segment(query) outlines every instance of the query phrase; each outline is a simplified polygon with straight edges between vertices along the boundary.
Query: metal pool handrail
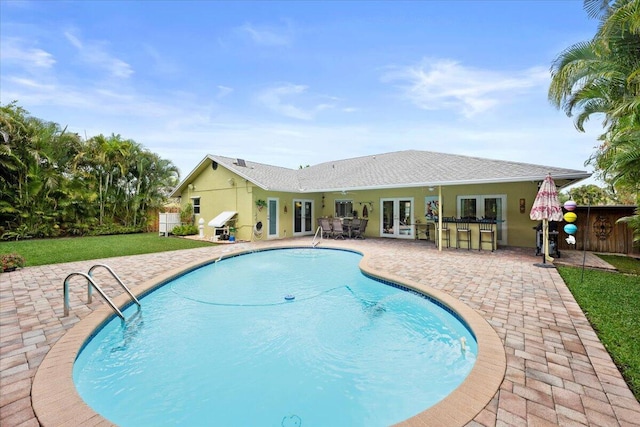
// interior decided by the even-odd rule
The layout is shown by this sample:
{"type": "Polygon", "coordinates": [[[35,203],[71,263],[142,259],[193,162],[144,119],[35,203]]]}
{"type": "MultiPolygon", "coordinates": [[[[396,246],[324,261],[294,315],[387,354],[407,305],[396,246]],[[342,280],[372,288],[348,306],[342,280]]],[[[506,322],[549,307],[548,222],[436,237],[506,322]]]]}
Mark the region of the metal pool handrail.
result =
{"type": "Polygon", "coordinates": [[[318,238],[318,234],[320,236],[320,240],[322,240],[322,227],[320,226],[318,226],[312,242],[312,247],[318,246],[317,245],[321,242],[315,240],[318,238]]]}
{"type": "Polygon", "coordinates": [[[86,278],[88,282],[87,285],[87,302],[88,304],[92,302],[92,286],[98,291],[103,298],[122,320],[126,319],[121,311],[94,280],[92,276],[93,270],[98,267],[103,267],[107,269],[120,285],[131,297],[136,304],[140,307],[140,303],[136,297],[131,292],[113,270],[109,266],[102,264],[96,264],[90,268],[88,274],[80,272],[75,272],[68,275],[65,279],[63,284],[64,304],[64,315],[65,317],[69,315],[69,303],[68,282],[70,278],[77,275],[86,278]]]}
{"type": "Polygon", "coordinates": [[[140,307],[140,303],[136,297],[133,294],[127,287],[119,277],[113,270],[112,268],[105,264],[96,264],[89,269],[88,274],[89,276],[93,277],[92,274],[94,269],[98,267],[102,267],[108,270],[110,273],[116,280],[120,285],[128,294],[139,307],[140,307]]]}

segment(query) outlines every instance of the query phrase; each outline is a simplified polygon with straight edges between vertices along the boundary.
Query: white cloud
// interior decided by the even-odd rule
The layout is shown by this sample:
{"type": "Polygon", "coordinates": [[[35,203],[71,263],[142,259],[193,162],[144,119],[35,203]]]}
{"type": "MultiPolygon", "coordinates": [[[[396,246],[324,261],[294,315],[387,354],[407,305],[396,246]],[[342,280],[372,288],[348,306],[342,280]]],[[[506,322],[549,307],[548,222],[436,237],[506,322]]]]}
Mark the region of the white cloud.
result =
{"type": "Polygon", "coordinates": [[[107,52],[106,43],[102,42],[84,42],[67,30],[64,34],[67,39],[79,52],[83,61],[100,69],[107,70],[111,76],[124,79],[129,78],[134,72],[131,66],[126,62],[114,56],[107,52]]]}
{"type": "Polygon", "coordinates": [[[82,42],[79,39],[69,32],[65,32],[64,34],[68,41],[75,47],[79,50],[82,50],[84,46],[83,46],[82,42]]]}
{"type": "Polygon", "coordinates": [[[7,80],[17,85],[22,86],[31,90],[42,91],[48,92],[49,91],[55,90],[55,85],[49,84],[44,84],[41,82],[36,80],[23,77],[8,77],[7,80]]]}
{"type": "Polygon", "coordinates": [[[291,31],[290,31],[289,27],[283,29],[274,27],[264,26],[256,26],[249,23],[246,23],[238,29],[243,33],[249,35],[252,41],[259,45],[268,46],[289,46],[292,41],[291,31]]]}
{"type": "Polygon", "coordinates": [[[318,112],[333,108],[334,104],[323,102],[317,102],[316,98],[328,98],[315,95],[308,95],[307,92],[308,87],[304,85],[296,85],[287,83],[285,84],[265,89],[257,97],[258,101],[272,111],[288,117],[303,120],[312,120],[318,112]],[[305,104],[315,104],[304,108],[294,105],[293,101],[305,104]]]}
{"type": "Polygon", "coordinates": [[[219,85],[217,86],[218,92],[216,98],[220,99],[225,97],[231,93],[233,92],[233,88],[221,85],[219,85]]]}
{"type": "Polygon", "coordinates": [[[51,53],[36,47],[29,46],[29,42],[18,38],[6,38],[2,40],[0,52],[0,60],[4,63],[14,63],[26,69],[37,68],[42,68],[47,69],[53,67],[56,61],[51,53]]]}
{"type": "MultiPolygon", "coordinates": [[[[106,116],[120,117],[122,121],[145,118],[169,118],[179,114],[181,110],[189,110],[184,106],[177,106],[185,100],[177,95],[172,103],[167,103],[165,99],[151,97],[132,91],[121,91],[117,89],[108,89],[101,86],[76,86],[74,82],[68,83],[57,82],[45,83],[40,81],[19,76],[2,76],[2,81],[0,93],[3,100],[19,100],[21,105],[46,107],[53,110],[74,109],[78,115],[91,115],[91,120],[100,121],[106,116]]],[[[56,121],[54,117],[41,117],[56,121]]],[[[191,112],[185,111],[185,115],[191,112]]]]}
{"type": "Polygon", "coordinates": [[[172,59],[162,55],[156,48],[151,45],[147,43],[143,43],[142,45],[144,52],[148,55],[150,59],[150,63],[148,68],[151,68],[154,73],[168,75],[176,75],[181,71],[181,67],[179,65],[172,61],[172,59]]]}
{"type": "Polygon", "coordinates": [[[432,110],[448,109],[461,112],[464,116],[469,117],[489,110],[520,93],[525,92],[535,87],[541,87],[549,81],[549,72],[540,67],[514,72],[501,72],[485,69],[466,67],[456,61],[445,59],[425,59],[420,63],[413,66],[395,67],[382,76],[382,82],[398,82],[404,96],[421,109],[432,110]]]}

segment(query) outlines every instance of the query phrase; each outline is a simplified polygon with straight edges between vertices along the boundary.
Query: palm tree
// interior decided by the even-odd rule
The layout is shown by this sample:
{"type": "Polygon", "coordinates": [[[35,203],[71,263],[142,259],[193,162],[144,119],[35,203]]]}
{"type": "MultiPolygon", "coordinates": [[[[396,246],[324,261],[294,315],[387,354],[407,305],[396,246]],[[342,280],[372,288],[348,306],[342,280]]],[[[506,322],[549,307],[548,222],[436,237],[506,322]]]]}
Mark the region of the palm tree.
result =
{"type": "Polygon", "coordinates": [[[584,131],[584,123],[594,115],[602,115],[604,132],[600,138],[603,143],[589,161],[614,188],[622,188],[636,195],[637,204],[640,204],[640,156],[639,152],[640,130],[640,0],[615,0],[611,2],[600,0],[585,0],[584,5],[589,15],[601,19],[598,31],[591,41],[578,43],[563,51],[554,62],[551,69],[552,79],[549,91],[549,100],[558,108],[564,109],[568,116],[575,116],[575,126],[580,131],[584,131]]]}
{"type": "MultiPolygon", "coordinates": [[[[562,107],[569,116],[577,114],[575,124],[580,131],[584,131],[583,125],[591,115],[600,113],[605,115],[605,128],[615,126],[619,118],[630,115],[638,117],[640,76],[640,1],[623,0],[604,10],[599,31],[591,41],[575,44],[561,53],[552,65],[552,79],[549,91],[549,98],[556,107],[562,107]]],[[[585,0],[585,8],[592,11],[594,3],[601,5],[603,1],[585,0]]]]}

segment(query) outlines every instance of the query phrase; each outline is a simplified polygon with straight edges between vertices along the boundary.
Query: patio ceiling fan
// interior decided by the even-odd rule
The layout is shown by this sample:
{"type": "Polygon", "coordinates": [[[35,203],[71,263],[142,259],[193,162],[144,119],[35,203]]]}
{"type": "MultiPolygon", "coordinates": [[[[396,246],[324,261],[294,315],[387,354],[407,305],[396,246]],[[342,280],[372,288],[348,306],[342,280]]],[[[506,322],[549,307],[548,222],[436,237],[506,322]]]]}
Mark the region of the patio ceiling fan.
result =
{"type": "Polygon", "coordinates": [[[349,192],[345,190],[340,190],[342,191],[334,192],[334,194],[339,194],[344,196],[350,194],[354,194],[351,192],[349,192]]]}

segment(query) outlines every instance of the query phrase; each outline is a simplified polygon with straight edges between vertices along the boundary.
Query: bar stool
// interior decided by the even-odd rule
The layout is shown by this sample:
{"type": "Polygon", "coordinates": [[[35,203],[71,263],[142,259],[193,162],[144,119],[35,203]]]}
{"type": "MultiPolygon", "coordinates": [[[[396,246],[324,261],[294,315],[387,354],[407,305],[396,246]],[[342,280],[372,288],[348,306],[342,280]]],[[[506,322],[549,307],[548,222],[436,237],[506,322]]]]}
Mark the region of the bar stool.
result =
{"type": "Polygon", "coordinates": [[[456,223],[456,248],[460,248],[462,242],[467,242],[468,250],[470,250],[471,240],[471,232],[470,225],[469,221],[464,220],[456,223]]]}
{"type": "Polygon", "coordinates": [[[442,229],[439,228],[439,223],[437,220],[435,223],[435,232],[436,230],[435,243],[436,247],[438,247],[439,240],[439,236],[442,235],[442,240],[447,242],[447,248],[451,247],[450,246],[450,230],[448,227],[448,222],[445,221],[445,218],[443,218],[442,227],[442,229]]]}
{"type": "Polygon", "coordinates": [[[483,220],[479,222],[479,250],[482,250],[483,243],[491,243],[491,251],[494,252],[495,238],[495,234],[494,225],[495,221],[491,220],[483,220]],[[486,240],[482,237],[487,235],[490,235],[490,240],[486,240]]]}

